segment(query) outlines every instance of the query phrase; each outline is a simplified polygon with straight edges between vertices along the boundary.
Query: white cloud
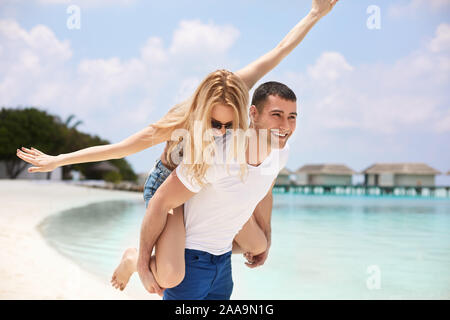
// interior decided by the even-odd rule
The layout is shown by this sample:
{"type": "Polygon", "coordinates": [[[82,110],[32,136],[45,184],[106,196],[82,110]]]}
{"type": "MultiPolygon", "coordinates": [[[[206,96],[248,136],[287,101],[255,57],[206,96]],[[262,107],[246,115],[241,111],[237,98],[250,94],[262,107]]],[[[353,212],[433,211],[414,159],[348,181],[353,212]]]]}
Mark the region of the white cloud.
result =
{"type": "Polygon", "coordinates": [[[185,20],[180,22],[179,28],[175,31],[172,44],[170,48],[170,53],[176,55],[182,53],[183,55],[188,54],[199,54],[203,55],[208,54],[219,54],[228,50],[239,36],[239,32],[234,26],[218,26],[212,23],[204,24],[198,20],[187,21],[185,20]]]}
{"type": "Polygon", "coordinates": [[[201,82],[201,81],[202,80],[197,77],[188,77],[182,81],[178,91],[174,100],[174,104],[175,103],[186,100],[188,98],[193,94],[198,86],[201,82]]]}
{"type": "Polygon", "coordinates": [[[446,9],[450,7],[450,0],[409,0],[408,2],[400,4],[396,3],[389,6],[388,10],[388,14],[393,17],[411,16],[421,12],[421,10],[430,10],[436,12],[442,9],[446,9]]]}
{"type": "Polygon", "coordinates": [[[384,134],[388,135],[414,131],[443,134],[450,131],[448,106],[450,95],[448,91],[450,84],[450,57],[448,53],[447,32],[449,25],[441,25],[437,30],[436,35],[423,49],[418,50],[390,65],[382,64],[353,66],[338,52],[322,54],[313,65],[309,66],[306,73],[298,74],[290,74],[288,78],[300,95],[300,112],[307,118],[305,122],[308,129],[320,135],[323,130],[327,130],[326,136],[331,132],[338,132],[349,129],[355,129],[376,134],[384,134]]]}
{"type": "Polygon", "coordinates": [[[154,63],[159,64],[167,62],[169,57],[164,47],[161,39],[157,37],[152,37],[147,40],[145,45],[141,49],[141,56],[142,60],[148,63],[154,63]]]}
{"type": "Polygon", "coordinates": [[[436,35],[435,37],[430,43],[429,47],[431,51],[435,53],[444,52],[450,52],[450,25],[445,23],[439,25],[436,31],[436,35]]]}
{"type": "Polygon", "coordinates": [[[448,110],[446,115],[445,115],[440,119],[438,121],[435,128],[438,133],[446,133],[450,132],[450,110],[448,110]]]}
{"type": "Polygon", "coordinates": [[[161,38],[153,37],[146,40],[135,58],[126,59],[114,57],[98,59],[84,59],[77,63],[72,60],[72,49],[68,41],[59,40],[51,29],[41,24],[27,31],[13,20],[0,20],[0,105],[4,106],[28,105],[41,106],[53,113],[63,116],[74,113],[83,120],[89,131],[109,137],[124,138],[123,132],[133,132],[159,118],[172,106],[166,103],[174,98],[188,95],[187,91],[196,89],[193,84],[201,81],[192,76],[190,68],[195,66],[197,73],[206,76],[213,61],[224,58],[240,32],[229,26],[219,26],[212,23],[203,24],[199,21],[183,21],[174,32],[171,42],[166,47],[161,38]],[[157,109],[162,95],[166,95],[163,107],[157,109]],[[199,50],[203,52],[199,57],[195,53],[199,50]],[[182,87],[177,91],[178,83],[182,87]],[[126,126],[130,126],[131,130],[126,130],[126,126]]]}
{"type": "MultiPolygon", "coordinates": [[[[3,49],[0,53],[0,95],[1,99],[0,103],[7,104],[23,99],[20,103],[27,103],[30,96],[36,96],[38,93],[44,97],[49,96],[49,90],[55,90],[53,88],[58,87],[57,82],[64,73],[63,71],[65,63],[71,58],[72,54],[68,41],[59,41],[50,29],[42,25],[38,25],[27,32],[23,29],[13,20],[0,20],[0,39],[3,49]]],[[[42,103],[48,100],[37,102],[42,103]]]]}
{"type": "Polygon", "coordinates": [[[336,52],[326,52],[321,55],[321,57],[317,60],[315,65],[308,67],[308,73],[312,79],[317,80],[324,80],[335,81],[341,77],[345,73],[353,70],[353,67],[349,64],[341,54],[336,52]]]}

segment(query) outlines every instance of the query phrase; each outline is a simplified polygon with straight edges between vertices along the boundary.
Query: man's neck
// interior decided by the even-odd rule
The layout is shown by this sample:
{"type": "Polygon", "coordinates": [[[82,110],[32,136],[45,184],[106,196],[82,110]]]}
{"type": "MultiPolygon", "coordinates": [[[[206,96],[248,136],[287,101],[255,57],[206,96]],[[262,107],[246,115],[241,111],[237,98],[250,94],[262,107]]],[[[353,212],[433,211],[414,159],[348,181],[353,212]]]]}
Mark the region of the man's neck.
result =
{"type": "Polygon", "coordinates": [[[258,166],[268,157],[272,150],[272,146],[268,142],[266,136],[260,139],[259,130],[256,130],[256,141],[250,141],[247,147],[246,154],[246,160],[248,165],[254,166],[258,166]]]}

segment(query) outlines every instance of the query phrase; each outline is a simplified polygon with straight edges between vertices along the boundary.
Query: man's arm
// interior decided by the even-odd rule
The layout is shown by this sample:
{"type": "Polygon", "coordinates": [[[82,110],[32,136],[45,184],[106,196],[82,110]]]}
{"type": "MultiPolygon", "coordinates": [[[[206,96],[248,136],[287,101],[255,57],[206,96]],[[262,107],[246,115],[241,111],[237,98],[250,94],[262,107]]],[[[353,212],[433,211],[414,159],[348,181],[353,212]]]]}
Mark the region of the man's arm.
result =
{"type": "Polygon", "coordinates": [[[330,12],[338,0],[313,0],[311,11],[294,27],[276,47],[258,59],[235,73],[246,83],[249,90],[264,76],[278,65],[293,49],[299,45],[310,30],[320,19],[330,12]]]}
{"type": "Polygon", "coordinates": [[[145,288],[151,293],[161,293],[161,289],[155,280],[150,270],[149,265],[151,255],[156,242],[165,227],[169,210],[179,207],[195,194],[187,189],[177,176],[176,171],[171,174],[158,189],[151,200],[151,205],[148,206],[142,223],[140,237],[139,253],[137,267],[140,278],[145,288]]]}
{"type": "Polygon", "coordinates": [[[274,180],[271,187],[265,197],[259,202],[254,211],[254,216],[258,224],[262,229],[266,237],[267,243],[267,247],[266,251],[256,256],[252,256],[246,253],[244,255],[248,261],[246,264],[248,267],[253,268],[263,265],[267,259],[269,250],[271,245],[271,219],[273,204],[273,198],[272,191],[275,184],[275,180],[274,180]]]}
{"type": "Polygon", "coordinates": [[[264,198],[260,201],[255,209],[254,214],[256,220],[258,224],[262,229],[266,237],[268,244],[268,249],[271,244],[271,219],[273,204],[273,198],[272,191],[274,184],[274,182],[269,191],[264,198]]]}

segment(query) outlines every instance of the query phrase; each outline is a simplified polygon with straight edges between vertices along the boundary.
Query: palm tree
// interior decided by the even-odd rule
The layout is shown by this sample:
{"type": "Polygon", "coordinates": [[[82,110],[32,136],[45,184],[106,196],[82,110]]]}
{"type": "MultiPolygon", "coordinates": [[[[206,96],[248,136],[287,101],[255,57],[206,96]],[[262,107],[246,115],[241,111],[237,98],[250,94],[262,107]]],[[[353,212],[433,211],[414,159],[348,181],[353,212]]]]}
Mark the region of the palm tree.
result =
{"type": "Polygon", "coordinates": [[[71,130],[74,129],[76,129],[79,125],[83,123],[83,121],[79,120],[73,125],[70,128],[70,124],[75,117],[76,116],[72,114],[66,119],[65,123],[64,123],[67,128],[71,130]]]}

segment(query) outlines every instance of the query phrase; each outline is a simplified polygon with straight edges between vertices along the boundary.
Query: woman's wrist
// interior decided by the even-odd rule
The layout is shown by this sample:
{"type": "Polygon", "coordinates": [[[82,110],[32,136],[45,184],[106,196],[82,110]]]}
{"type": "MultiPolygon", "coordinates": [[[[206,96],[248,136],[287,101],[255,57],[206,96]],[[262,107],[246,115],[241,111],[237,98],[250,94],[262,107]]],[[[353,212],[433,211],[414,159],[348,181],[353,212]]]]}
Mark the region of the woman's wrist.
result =
{"type": "Polygon", "coordinates": [[[311,9],[311,10],[308,14],[307,16],[312,20],[315,22],[316,22],[322,18],[323,16],[317,11],[313,9],[311,9]]]}
{"type": "Polygon", "coordinates": [[[55,156],[54,160],[55,158],[54,164],[55,162],[56,167],[60,167],[65,165],[64,162],[64,154],[62,154],[55,156]]]}

